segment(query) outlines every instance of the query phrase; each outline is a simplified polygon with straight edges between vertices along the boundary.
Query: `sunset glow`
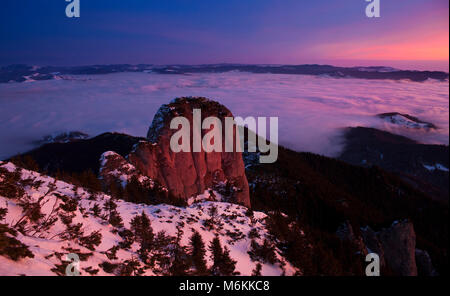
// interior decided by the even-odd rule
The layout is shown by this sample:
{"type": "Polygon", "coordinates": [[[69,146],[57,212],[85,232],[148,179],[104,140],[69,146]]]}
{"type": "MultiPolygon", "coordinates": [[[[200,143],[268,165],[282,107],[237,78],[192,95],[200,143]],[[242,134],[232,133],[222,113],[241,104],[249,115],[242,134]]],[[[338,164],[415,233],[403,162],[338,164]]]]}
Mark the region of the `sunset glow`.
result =
{"type": "Polygon", "coordinates": [[[285,1],[281,2],[265,0],[244,2],[235,0],[217,2],[203,1],[187,4],[182,1],[172,1],[168,4],[157,4],[151,1],[136,0],[131,2],[98,0],[83,2],[83,16],[76,21],[65,18],[64,12],[64,1],[55,5],[52,1],[25,1],[27,9],[23,9],[22,1],[7,1],[0,13],[1,31],[0,64],[12,63],[68,65],[119,63],[191,64],[228,63],[301,64],[307,63],[330,64],[344,64],[349,66],[390,63],[394,66],[448,71],[449,49],[449,22],[448,1],[442,0],[381,1],[381,18],[371,20],[364,15],[366,2],[361,0],[346,0],[333,3],[326,1],[285,1]],[[45,21],[38,15],[45,12],[45,21]]]}

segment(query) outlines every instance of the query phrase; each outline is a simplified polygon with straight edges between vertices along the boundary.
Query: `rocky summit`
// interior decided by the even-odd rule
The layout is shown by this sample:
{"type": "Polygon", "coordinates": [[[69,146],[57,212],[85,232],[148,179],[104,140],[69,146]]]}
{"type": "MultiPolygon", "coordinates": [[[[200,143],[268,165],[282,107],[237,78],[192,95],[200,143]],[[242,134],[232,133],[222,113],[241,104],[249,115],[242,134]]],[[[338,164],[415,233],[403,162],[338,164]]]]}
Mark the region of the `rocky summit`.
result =
{"type": "MultiPolygon", "coordinates": [[[[128,161],[145,176],[150,178],[168,189],[169,193],[176,197],[187,200],[191,197],[202,193],[206,190],[221,188],[227,191],[231,201],[250,207],[249,187],[245,172],[245,168],[241,152],[225,152],[224,146],[221,152],[205,152],[202,148],[200,152],[173,152],[170,147],[170,139],[177,130],[170,128],[170,123],[173,118],[183,116],[190,121],[191,135],[193,131],[193,109],[201,109],[202,118],[213,117],[219,118],[224,126],[225,117],[233,117],[232,113],[224,106],[214,101],[204,98],[189,98],[179,98],[174,100],[169,104],[161,106],[155,116],[149,129],[146,141],[140,141],[127,157],[128,161]]],[[[201,129],[202,138],[209,130],[201,129]]]]}

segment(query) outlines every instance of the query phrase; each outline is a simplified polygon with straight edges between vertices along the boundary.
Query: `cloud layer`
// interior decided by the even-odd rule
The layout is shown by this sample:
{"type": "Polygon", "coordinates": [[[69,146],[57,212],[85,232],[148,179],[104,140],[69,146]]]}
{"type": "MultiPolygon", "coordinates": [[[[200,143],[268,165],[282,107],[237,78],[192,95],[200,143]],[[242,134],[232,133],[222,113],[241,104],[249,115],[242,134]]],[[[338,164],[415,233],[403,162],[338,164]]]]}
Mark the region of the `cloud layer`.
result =
{"type": "Polygon", "coordinates": [[[138,136],[145,136],[153,117],[160,105],[180,96],[203,96],[219,101],[230,109],[235,116],[279,116],[279,143],[299,151],[309,151],[330,156],[336,156],[342,148],[340,137],[342,128],[349,126],[368,126],[388,130],[408,136],[425,143],[449,144],[449,82],[430,81],[420,83],[405,81],[378,81],[358,79],[341,79],[296,75],[256,74],[233,72],[231,73],[187,75],[164,75],[140,73],[128,73],[74,76],[67,80],[54,80],[19,83],[0,84],[0,160],[34,147],[33,142],[51,133],[78,130],[94,135],[109,131],[122,132],[138,136]],[[420,131],[395,127],[373,116],[385,112],[407,113],[433,123],[440,128],[435,131],[420,131]]]}

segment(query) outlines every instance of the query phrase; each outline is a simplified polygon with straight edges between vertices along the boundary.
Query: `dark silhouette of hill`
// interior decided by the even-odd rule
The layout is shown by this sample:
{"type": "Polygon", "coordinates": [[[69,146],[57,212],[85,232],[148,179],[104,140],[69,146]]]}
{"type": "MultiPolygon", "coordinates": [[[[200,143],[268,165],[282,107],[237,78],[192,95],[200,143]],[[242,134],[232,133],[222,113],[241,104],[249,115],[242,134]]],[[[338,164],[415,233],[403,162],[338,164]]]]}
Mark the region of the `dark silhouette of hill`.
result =
{"type": "Polygon", "coordinates": [[[410,184],[438,200],[448,203],[449,191],[449,173],[447,169],[449,168],[449,147],[444,145],[432,145],[422,144],[405,137],[372,128],[358,127],[356,128],[348,128],[345,132],[345,147],[339,159],[352,164],[365,167],[378,166],[386,170],[397,174],[410,184]]]}

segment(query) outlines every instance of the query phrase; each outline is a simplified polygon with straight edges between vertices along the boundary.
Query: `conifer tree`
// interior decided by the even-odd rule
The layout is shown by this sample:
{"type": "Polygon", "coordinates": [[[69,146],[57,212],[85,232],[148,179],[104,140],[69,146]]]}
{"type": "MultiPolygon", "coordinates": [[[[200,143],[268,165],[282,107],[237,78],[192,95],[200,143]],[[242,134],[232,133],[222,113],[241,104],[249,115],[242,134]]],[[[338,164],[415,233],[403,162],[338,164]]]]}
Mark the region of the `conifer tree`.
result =
{"type": "Polygon", "coordinates": [[[105,201],[104,205],[104,209],[108,214],[108,218],[115,209],[116,211],[117,205],[112,198],[110,199],[105,201]]]}
{"type": "Polygon", "coordinates": [[[135,236],[136,241],[139,242],[142,246],[147,248],[151,245],[154,238],[154,235],[150,220],[148,216],[146,215],[144,211],[143,211],[141,215],[138,215],[132,219],[130,223],[131,227],[131,230],[135,236]]]}
{"type": "Polygon", "coordinates": [[[23,188],[20,183],[21,183],[21,171],[17,170],[13,172],[9,172],[6,168],[0,167],[0,175],[2,179],[0,183],[0,195],[12,199],[18,199],[23,196],[25,192],[23,188]]]}
{"type": "Polygon", "coordinates": [[[278,260],[276,256],[275,247],[272,243],[270,243],[268,239],[264,239],[264,241],[262,245],[260,245],[253,239],[252,238],[250,251],[248,251],[248,253],[253,261],[260,261],[266,263],[273,264],[277,263],[278,260]]]}
{"type": "Polygon", "coordinates": [[[28,247],[14,237],[18,234],[14,229],[9,228],[6,224],[0,224],[0,255],[7,257],[15,261],[19,260],[19,259],[27,257],[34,258],[34,254],[30,251],[28,247]]]}
{"type": "Polygon", "coordinates": [[[175,276],[183,276],[188,275],[189,264],[188,263],[188,258],[185,247],[181,246],[181,240],[183,233],[181,223],[177,227],[177,234],[172,251],[172,263],[169,269],[170,275],[175,276]]]}
{"type": "Polygon", "coordinates": [[[240,274],[235,271],[236,261],[231,258],[229,249],[225,246],[222,250],[222,248],[219,237],[216,235],[214,239],[211,242],[209,248],[211,252],[211,257],[213,261],[213,265],[211,269],[211,273],[216,276],[228,276],[240,274]]]}
{"type": "Polygon", "coordinates": [[[95,231],[90,234],[86,236],[81,237],[79,240],[80,244],[84,246],[89,249],[89,250],[94,251],[96,246],[100,245],[102,240],[102,235],[100,231],[95,231]]]}
{"type": "Polygon", "coordinates": [[[123,227],[123,221],[119,213],[116,210],[112,212],[109,218],[109,223],[113,226],[117,228],[119,228],[123,227]]]}
{"type": "Polygon", "coordinates": [[[262,267],[261,263],[257,263],[254,270],[252,272],[252,276],[261,276],[262,267]]]}
{"type": "Polygon", "coordinates": [[[213,264],[211,268],[211,272],[213,276],[219,276],[220,274],[220,268],[222,257],[223,251],[222,246],[221,246],[219,237],[216,235],[211,242],[209,246],[209,249],[211,253],[211,258],[213,262],[213,264]]]}
{"type": "Polygon", "coordinates": [[[0,221],[1,221],[5,218],[7,213],[8,213],[8,209],[6,208],[0,208],[0,221]]]}
{"type": "Polygon", "coordinates": [[[230,252],[229,250],[225,245],[220,266],[220,271],[221,275],[226,276],[238,275],[239,273],[235,271],[235,266],[237,262],[230,257],[230,252]]]}
{"type": "Polygon", "coordinates": [[[132,219],[130,223],[131,227],[131,230],[134,235],[135,240],[140,244],[140,248],[138,251],[140,257],[142,261],[146,262],[148,259],[148,254],[153,247],[154,239],[155,236],[152,229],[150,220],[143,210],[142,215],[138,215],[132,219]]]}
{"type": "Polygon", "coordinates": [[[143,274],[144,273],[144,269],[140,267],[140,263],[136,258],[132,257],[132,258],[125,261],[121,264],[119,274],[121,276],[139,276],[143,274]]]}
{"type": "Polygon", "coordinates": [[[96,202],[93,207],[91,209],[92,212],[95,217],[100,217],[101,211],[101,210],[98,204],[96,202]]]}
{"type": "Polygon", "coordinates": [[[111,198],[104,203],[104,210],[107,211],[108,215],[108,222],[113,226],[118,228],[123,227],[123,224],[122,219],[117,211],[117,205],[112,198],[111,198]]]}
{"type": "Polygon", "coordinates": [[[206,275],[207,271],[205,256],[206,251],[205,249],[205,245],[199,232],[193,229],[193,233],[190,239],[190,246],[191,252],[190,254],[193,265],[195,269],[195,274],[198,275],[206,275]]]}

